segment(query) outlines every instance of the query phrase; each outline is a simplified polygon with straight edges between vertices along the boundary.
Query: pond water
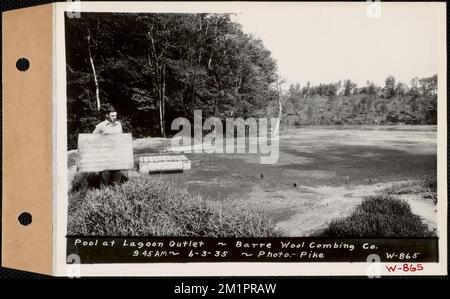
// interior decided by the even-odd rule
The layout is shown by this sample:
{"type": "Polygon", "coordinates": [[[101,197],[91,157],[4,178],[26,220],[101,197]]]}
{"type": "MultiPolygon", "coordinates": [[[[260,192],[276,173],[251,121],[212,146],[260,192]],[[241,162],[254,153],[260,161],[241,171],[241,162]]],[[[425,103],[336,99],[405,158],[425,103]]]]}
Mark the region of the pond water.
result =
{"type": "Polygon", "coordinates": [[[198,153],[185,154],[192,162],[192,170],[184,173],[168,175],[175,183],[193,193],[239,207],[243,207],[265,213],[283,230],[289,235],[296,236],[310,235],[326,226],[328,222],[337,217],[348,215],[364,196],[373,194],[382,189],[391,182],[419,178],[425,175],[435,175],[437,167],[437,126],[362,126],[349,128],[302,128],[289,130],[281,133],[279,143],[279,158],[276,164],[262,165],[258,154],[216,154],[198,153]]]}
{"type": "MultiPolygon", "coordinates": [[[[165,174],[163,176],[173,180],[176,185],[202,197],[230,206],[256,211],[264,214],[289,236],[307,236],[314,235],[324,229],[331,220],[349,215],[365,196],[375,194],[395,182],[420,178],[426,175],[436,176],[437,166],[437,126],[361,126],[348,128],[332,127],[309,127],[294,129],[281,132],[279,140],[279,155],[277,163],[265,165],[260,163],[259,154],[191,153],[184,154],[192,161],[192,169],[183,173],[165,174]]],[[[157,153],[170,147],[170,140],[158,138],[135,139],[133,146],[135,155],[153,153],[157,153]]],[[[410,196],[406,199],[410,202],[413,212],[422,217],[429,226],[436,226],[436,205],[410,196]]],[[[76,169],[72,165],[69,169],[69,186],[76,169]]],[[[76,151],[68,155],[76,155],[76,151]]]]}

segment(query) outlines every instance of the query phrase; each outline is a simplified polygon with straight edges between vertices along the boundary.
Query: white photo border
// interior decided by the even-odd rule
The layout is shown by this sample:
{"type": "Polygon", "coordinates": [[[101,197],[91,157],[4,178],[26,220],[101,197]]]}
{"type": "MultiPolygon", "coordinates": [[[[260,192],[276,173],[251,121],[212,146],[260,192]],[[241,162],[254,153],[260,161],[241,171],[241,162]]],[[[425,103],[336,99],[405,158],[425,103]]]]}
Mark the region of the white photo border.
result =
{"type": "MultiPolygon", "coordinates": [[[[53,24],[54,76],[53,123],[54,183],[54,220],[53,273],[57,276],[71,276],[73,265],[66,264],[67,210],[68,206],[67,157],[67,121],[65,43],[64,18],[65,12],[80,8],[81,12],[163,13],[198,12],[235,13],[246,11],[272,10],[281,7],[288,7],[292,9],[301,9],[302,5],[338,5],[338,3],[260,2],[119,2],[77,2],[53,3],[53,24]]],[[[369,263],[335,263],[291,262],[287,263],[267,262],[261,263],[221,262],[219,263],[157,263],[135,264],[80,264],[77,272],[82,276],[216,276],[367,276],[369,263]]],[[[423,263],[424,271],[411,273],[398,272],[390,274],[383,266],[390,263],[381,263],[381,276],[404,275],[447,275],[447,127],[446,68],[447,64],[446,49],[446,18],[445,3],[381,3],[385,6],[416,5],[418,10],[423,5],[432,5],[436,8],[437,20],[437,28],[439,32],[438,49],[438,115],[437,148],[438,201],[439,263],[423,263]]],[[[358,6],[365,11],[370,2],[339,3],[339,5],[358,6]]]]}

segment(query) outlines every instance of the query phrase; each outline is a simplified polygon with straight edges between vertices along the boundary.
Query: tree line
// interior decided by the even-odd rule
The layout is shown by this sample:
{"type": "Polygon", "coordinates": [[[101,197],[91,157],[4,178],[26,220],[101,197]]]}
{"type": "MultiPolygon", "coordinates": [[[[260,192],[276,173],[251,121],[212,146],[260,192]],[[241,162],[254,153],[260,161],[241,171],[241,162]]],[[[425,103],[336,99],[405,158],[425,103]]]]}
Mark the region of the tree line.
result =
{"type": "Polygon", "coordinates": [[[117,111],[125,130],[132,133],[134,137],[165,137],[177,132],[171,132],[170,128],[173,118],[184,117],[193,121],[193,111],[200,108],[204,118],[215,117],[225,120],[225,118],[272,117],[281,116],[281,126],[326,124],[370,124],[395,123],[436,124],[437,88],[437,76],[411,80],[410,86],[396,81],[393,76],[386,77],[385,86],[379,87],[372,82],[360,87],[349,79],[333,83],[314,85],[291,85],[287,93],[281,90],[282,81],[277,74],[276,62],[261,40],[243,32],[240,24],[233,21],[230,14],[83,13],[80,18],[65,18],[68,148],[76,148],[78,133],[92,132],[97,123],[103,120],[105,110],[113,106],[117,111]]]}
{"type": "Polygon", "coordinates": [[[233,22],[230,14],[156,14],[82,13],[80,18],[65,18],[66,50],[68,144],[70,148],[76,147],[78,133],[91,132],[96,123],[103,118],[104,110],[112,106],[118,111],[121,122],[135,137],[171,135],[170,128],[172,120],[178,117],[193,118],[194,109],[201,109],[205,118],[213,116],[223,119],[227,117],[255,117],[267,114],[269,108],[277,103],[279,94],[276,86],[278,81],[276,62],[260,40],[243,32],[240,24],[233,22]]]}
{"type": "Polygon", "coordinates": [[[349,79],[332,83],[312,86],[309,82],[303,87],[298,84],[292,84],[282,98],[284,114],[282,120],[284,126],[299,125],[326,125],[357,124],[396,124],[400,123],[411,124],[437,124],[437,87],[438,79],[436,74],[430,77],[420,78],[416,77],[411,80],[409,86],[402,82],[397,82],[393,76],[387,76],[384,86],[378,86],[372,82],[367,81],[365,86],[359,87],[349,79]]]}

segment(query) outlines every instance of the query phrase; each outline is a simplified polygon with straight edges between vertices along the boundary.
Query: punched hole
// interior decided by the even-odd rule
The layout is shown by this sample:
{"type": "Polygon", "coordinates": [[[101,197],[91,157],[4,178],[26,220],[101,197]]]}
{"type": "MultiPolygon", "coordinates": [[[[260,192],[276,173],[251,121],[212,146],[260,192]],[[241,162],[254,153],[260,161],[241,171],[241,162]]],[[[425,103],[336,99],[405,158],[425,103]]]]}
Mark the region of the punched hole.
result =
{"type": "Polygon", "coordinates": [[[30,63],[28,59],[21,57],[23,58],[19,58],[16,63],[16,67],[19,71],[23,72],[28,70],[30,66],[30,63]]]}
{"type": "Polygon", "coordinates": [[[31,224],[32,220],[32,216],[31,214],[27,212],[24,212],[19,215],[18,219],[20,223],[21,224],[25,226],[31,224]]]}

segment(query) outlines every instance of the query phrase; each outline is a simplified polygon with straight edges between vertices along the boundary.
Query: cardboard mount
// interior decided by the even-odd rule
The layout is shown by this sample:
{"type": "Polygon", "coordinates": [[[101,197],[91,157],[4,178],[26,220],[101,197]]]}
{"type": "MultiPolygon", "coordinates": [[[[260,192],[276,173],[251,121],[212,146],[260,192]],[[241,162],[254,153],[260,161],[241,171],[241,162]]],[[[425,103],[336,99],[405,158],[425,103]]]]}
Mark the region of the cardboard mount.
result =
{"type": "Polygon", "coordinates": [[[2,237],[2,266],[5,267],[52,275],[52,220],[53,216],[52,207],[52,53],[52,4],[1,13],[2,14],[3,28],[2,74],[3,86],[3,126],[2,237]],[[31,63],[27,71],[19,71],[15,64],[19,58],[25,58],[31,63]],[[24,212],[31,214],[32,222],[27,225],[22,225],[17,218],[24,212]]]}

